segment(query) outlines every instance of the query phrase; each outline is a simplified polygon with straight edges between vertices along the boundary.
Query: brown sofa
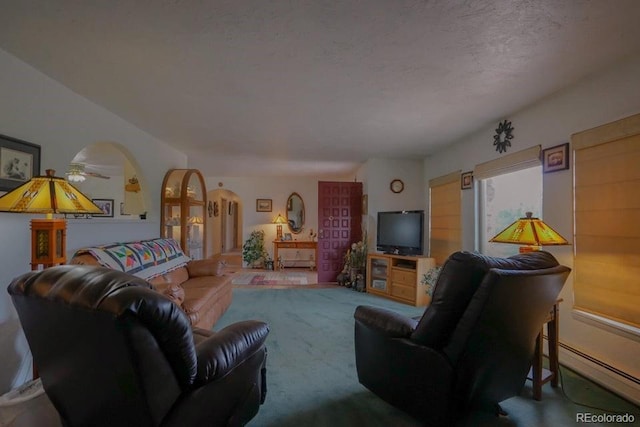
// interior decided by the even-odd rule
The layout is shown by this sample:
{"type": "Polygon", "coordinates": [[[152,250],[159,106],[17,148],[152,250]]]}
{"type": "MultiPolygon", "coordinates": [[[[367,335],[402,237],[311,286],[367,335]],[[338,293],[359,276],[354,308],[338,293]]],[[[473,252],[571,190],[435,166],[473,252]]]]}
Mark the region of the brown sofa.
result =
{"type": "Polygon", "coordinates": [[[114,244],[79,249],[73,256],[69,264],[99,265],[126,272],[146,280],[159,292],[167,296],[183,309],[193,326],[210,330],[231,304],[232,298],[232,290],[231,275],[225,273],[218,259],[192,260],[186,257],[175,240],[163,238],[114,244]]]}

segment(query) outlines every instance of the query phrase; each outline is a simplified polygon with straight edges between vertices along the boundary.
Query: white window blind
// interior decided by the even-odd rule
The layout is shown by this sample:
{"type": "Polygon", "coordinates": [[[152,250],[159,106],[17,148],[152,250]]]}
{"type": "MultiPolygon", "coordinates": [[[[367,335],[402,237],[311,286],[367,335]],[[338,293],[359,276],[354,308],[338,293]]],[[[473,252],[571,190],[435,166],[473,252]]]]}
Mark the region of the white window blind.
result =
{"type": "Polygon", "coordinates": [[[574,308],[640,328],[640,114],[571,136],[574,150],[574,182],[575,224],[574,247],[575,252],[574,271],[574,308]]]}
{"type": "Polygon", "coordinates": [[[527,210],[533,212],[538,216],[542,209],[542,180],[541,176],[534,182],[536,172],[541,175],[541,146],[537,145],[526,149],[512,153],[478,165],[474,168],[474,177],[479,189],[479,202],[477,206],[478,212],[479,224],[477,247],[481,253],[496,256],[509,256],[514,254],[517,249],[516,245],[510,245],[490,243],[489,239],[517,219],[524,216],[527,210]],[[531,169],[534,175],[526,174],[527,179],[523,181],[522,177],[515,177],[527,169],[531,169]],[[522,186],[527,187],[527,192],[522,192],[522,186]]]}
{"type": "Polygon", "coordinates": [[[540,158],[541,146],[539,145],[533,147],[500,157],[496,159],[477,165],[474,169],[474,179],[478,180],[485,179],[495,176],[517,171],[536,166],[541,164],[540,158]]]}
{"type": "Polygon", "coordinates": [[[461,249],[461,186],[460,188],[461,170],[453,173],[432,179],[429,183],[430,195],[430,256],[436,260],[436,265],[442,265],[449,255],[461,249]]]}

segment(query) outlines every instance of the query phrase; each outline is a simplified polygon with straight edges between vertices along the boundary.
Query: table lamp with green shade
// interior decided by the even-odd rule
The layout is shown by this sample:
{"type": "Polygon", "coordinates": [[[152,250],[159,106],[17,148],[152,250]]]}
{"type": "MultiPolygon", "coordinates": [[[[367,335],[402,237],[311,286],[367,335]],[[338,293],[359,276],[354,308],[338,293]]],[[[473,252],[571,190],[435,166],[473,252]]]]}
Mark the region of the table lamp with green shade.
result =
{"type": "Polygon", "coordinates": [[[54,176],[55,170],[48,169],[45,176],[36,176],[8,193],[0,197],[0,212],[5,212],[39,214],[47,214],[45,219],[31,219],[32,243],[31,270],[37,270],[41,266],[45,268],[66,263],[66,220],[62,218],[53,218],[53,214],[99,214],[103,211],[86,196],[63,178],[54,176]]]}
{"type": "Polygon", "coordinates": [[[539,218],[532,217],[532,212],[526,212],[526,216],[515,221],[502,231],[492,238],[488,242],[517,244],[521,246],[518,252],[522,253],[540,250],[540,246],[553,245],[569,245],[568,241],[539,218]]]}

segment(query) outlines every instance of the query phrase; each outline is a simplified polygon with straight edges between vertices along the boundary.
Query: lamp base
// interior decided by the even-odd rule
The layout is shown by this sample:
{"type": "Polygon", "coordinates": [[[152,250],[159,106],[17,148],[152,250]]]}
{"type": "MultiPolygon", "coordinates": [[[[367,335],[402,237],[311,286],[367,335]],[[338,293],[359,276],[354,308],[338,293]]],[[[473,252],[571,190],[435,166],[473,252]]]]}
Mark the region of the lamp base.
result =
{"type": "Polygon", "coordinates": [[[527,246],[520,246],[519,251],[519,253],[527,253],[541,250],[541,246],[529,245],[527,246]]]}
{"type": "Polygon", "coordinates": [[[31,224],[32,246],[31,269],[36,270],[66,263],[66,220],[62,219],[32,219],[31,224]]]}

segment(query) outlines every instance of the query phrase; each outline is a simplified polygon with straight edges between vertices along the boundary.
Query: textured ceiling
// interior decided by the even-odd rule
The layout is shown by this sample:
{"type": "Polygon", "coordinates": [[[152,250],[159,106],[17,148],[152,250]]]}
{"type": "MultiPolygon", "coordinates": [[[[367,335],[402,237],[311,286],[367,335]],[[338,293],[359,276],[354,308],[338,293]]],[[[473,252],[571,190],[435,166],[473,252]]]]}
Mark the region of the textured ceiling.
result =
{"type": "Polygon", "coordinates": [[[422,157],[443,145],[506,116],[640,49],[640,0],[535,0],[429,1],[407,0],[296,1],[114,0],[4,0],[0,17],[0,47],[75,91],[151,134],[188,153],[190,166],[199,168],[207,175],[312,174],[344,172],[371,157],[422,157]]]}

